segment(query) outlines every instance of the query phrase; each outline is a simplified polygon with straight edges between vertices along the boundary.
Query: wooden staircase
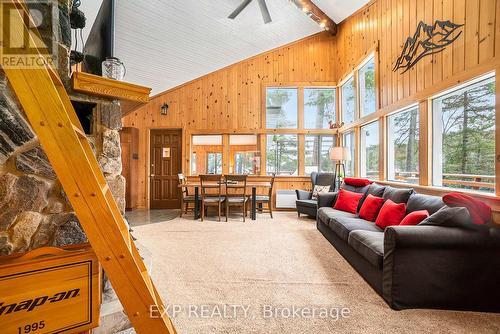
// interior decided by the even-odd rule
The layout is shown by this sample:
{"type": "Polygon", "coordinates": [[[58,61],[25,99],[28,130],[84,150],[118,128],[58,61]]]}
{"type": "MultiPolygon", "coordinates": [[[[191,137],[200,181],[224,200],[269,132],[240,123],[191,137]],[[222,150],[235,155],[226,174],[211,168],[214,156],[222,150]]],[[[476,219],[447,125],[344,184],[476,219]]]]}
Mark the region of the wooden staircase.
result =
{"type": "MultiPolygon", "coordinates": [[[[57,73],[48,64],[34,68],[4,68],[5,73],[25,112],[27,117],[54,169],[96,254],[111,282],[132,324],[138,333],[177,333],[165,310],[164,305],[133,242],[126,223],[122,217],[75,112],[65,89],[57,73]],[[155,310],[154,317],[150,316],[150,309],[155,310]]],[[[10,0],[18,9],[19,23],[23,22],[23,14],[27,13],[24,3],[18,0],[10,0]]],[[[29,34],[25,24],[10,25],[11,32],[20,35],[29,34]]],[[[8,28],[3,24],[3,34],[7,33],[8,28]]]]}

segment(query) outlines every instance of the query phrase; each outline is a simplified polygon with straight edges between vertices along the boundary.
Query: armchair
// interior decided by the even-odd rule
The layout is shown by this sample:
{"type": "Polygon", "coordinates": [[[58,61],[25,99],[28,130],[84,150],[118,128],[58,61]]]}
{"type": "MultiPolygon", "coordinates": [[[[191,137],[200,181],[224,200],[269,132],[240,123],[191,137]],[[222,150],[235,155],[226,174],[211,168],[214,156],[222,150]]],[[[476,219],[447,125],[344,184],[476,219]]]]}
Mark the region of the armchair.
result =
{"type": "MultiPolygon", "coordinates": [[[[316,217],[317,207],[317,198],[313,198],[313,191],[296,190],[296,197],[297,195],[296,206],[298,215],[300,218],[300,214],[305,214],[312,217],[316,217]]],[[[312,172],[311,177],[312,189],[314,190],[315,185],[330,186],[329,192],[334,191],[334,173],[322,173],[312,172]]]]}

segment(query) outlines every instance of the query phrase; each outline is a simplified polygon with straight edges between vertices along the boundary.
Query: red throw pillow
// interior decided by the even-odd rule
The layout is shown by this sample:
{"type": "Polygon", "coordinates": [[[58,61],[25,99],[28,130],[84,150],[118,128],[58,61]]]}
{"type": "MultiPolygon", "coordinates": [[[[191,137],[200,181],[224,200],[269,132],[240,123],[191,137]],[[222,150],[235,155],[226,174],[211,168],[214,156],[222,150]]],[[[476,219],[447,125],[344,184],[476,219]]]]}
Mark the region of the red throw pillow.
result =
{"type": "Polygon", "coordinates": [[[492,210],[490,206],[470,196],[460,193],[456,192],[452,192],[443,196],[443,202],[447,205],[451,207],[466,207],[471,217],[474,224],[479,225],[488,224],[491,220],[492,210]]]}
{"type": "Polygon", "coordinates": [[[337,199],[333,208],[335,209],[352,213],[356,213],[358,205],[360,200],[363,196],[363,193],[359,193],[351,192],[340,188],[337,199]]]}
{"type": "Polygon", "coordinates": [[[344,178],[344,182],[345,184],[357,187],[363,187],[372,183],[374,183],[373,182],[367,179],[361,178],[351,178],[347,177],[349,178],[344,178]]]}
{"type": "Polygon", "coordinates": [[[405,216],[406,211],[406,207],[405,203],[400,203],[398,204],[389,199],[385,202],[380,211],[376,219],[375,224],[382,229],[384,229],[388,226],[399,225],[405,216]]]}
{"type": "Polygon", "coordinates": [[[404,218],[399,225],[417,225],[429,216],[429,212],[426,210],[420,210],[418,211],[414,211],[405,216],[404,218]]]}
{"type": "Polygon", "coordinates": [[[380,210],[384,203],[384,202],[383,198],[374,196],[370,194],[369,194],[364,201],[360,209],[359,213],[359,217],[366,220],[373,222],[375,221],[380,210]]]}

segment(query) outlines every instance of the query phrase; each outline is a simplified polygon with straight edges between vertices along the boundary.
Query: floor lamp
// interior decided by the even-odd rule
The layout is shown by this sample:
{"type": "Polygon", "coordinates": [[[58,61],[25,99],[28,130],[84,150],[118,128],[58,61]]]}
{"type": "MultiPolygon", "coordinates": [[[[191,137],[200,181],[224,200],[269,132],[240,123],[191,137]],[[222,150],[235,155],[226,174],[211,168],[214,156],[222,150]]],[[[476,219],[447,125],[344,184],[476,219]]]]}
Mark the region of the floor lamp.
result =
{"type": "Polygon", "coordinates": [[[345,166],[344,161],[351,161],[350,151],[348,147],[337,146],[330,148],[329,153],[330,160],[336,161],[335,165],[334,176],[334,191],[340,188],[342,175],[344,178],[346,174],[345,171],[345,166]]]}

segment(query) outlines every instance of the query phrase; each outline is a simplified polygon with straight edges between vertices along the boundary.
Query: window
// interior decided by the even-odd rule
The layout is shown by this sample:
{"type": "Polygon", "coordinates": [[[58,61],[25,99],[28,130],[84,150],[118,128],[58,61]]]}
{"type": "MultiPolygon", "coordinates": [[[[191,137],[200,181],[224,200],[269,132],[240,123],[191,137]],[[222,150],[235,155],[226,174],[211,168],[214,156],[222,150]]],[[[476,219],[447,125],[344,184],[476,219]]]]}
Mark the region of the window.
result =
{"type": "Polygon", "coordinates": [[[368,60],[368,62],[358,71],[359,82],[360,110],[361,117],[372,113],[376,111],[376,98],[375,75],[375,58],[373,57],[368,60]]]}
{"type": "Polygon", "coordinates": [[[266,156],[266,164],[267,174],[275,173],[278,175],[298,175],[298,140],[297,135],[288,135],[275,134],[273,135],[267,135],[266,156]]]}
{"type": "Polygon", "coordinates": [[[266,124],[267,128],[297,128],[298,110],[298,88],[267,88],[266,93],[266,124]]]}
{"type": "Polygon", "coordinates": [[[419,179],[419,110],[417,106],[394,114],[388,117],[387,122],[387,154],[388,180],[392,180],[417,184],[419,179]]]}
{"type": "Polygon", "coordinates": [[[361,154],[360,159],[361,176],[366,177],[372,179],[379,179],[379,128],[378,121],[376,121],[361,127],[360,150],[361,154]]]}
{"type": "Polygon", "coordinates": [[[306,88],[304,91],[304,128],[311,129],[329,129],[329,121],[335,122],[335,108],[336,100],[334,88],[306,88]]]}
{"type": "Polygon", "coordinates": [[[207,173],[210,174],[221,174],[222,172],[222,153],[217,153],[211,152],[207,153],[207,173]]]}
{"type": "Polygon", "coordinates": [[[341,88],[341,96],[342,116],[342,120],[345,124],[349,124],[355,120],[356,101],[356,88],[354,78],[352,75],[344,84],[341,88]]]}
{"type": "Polygon", "coordinates": [[[468,84],[464,87],[436,98],[432,102],[433,126],[433,184],[437,186],[493,192],[495,187],[495,77],[490,75],[468,84]]]}
{"type": "Polygon", "coordinates": [[[334,163],[329,157],[329,149],[333,146],[335,146],[336,140],[336,136],[305,135],[305,148],[304,152],[305,156],[305,174],[309,175],[313,172],[333,172],[334,168],[334,163]]]}
{"type": "Polygon", "coordinates": [[[347,176],[353,177],[355,174],[355,142],[354,131],[344,133],[343,137],[344,142],[343,146],[347,147],[349,149],[351,157],[351,160],[345,162],[346,173],[346,177],[347,176]]]}
{"type": "Polygon", "coordinates": [[[194,135],[192,138],[191,167],[191,175],[206,174],[218,174],[222,173],[222,135],[194,135]]]}
{"type": "Polygon", "coordinates": [[[229,135],[230,155],[230,173],[239,174],[248,174],[255,175],[260,174],[260,151],[258,147],[258,135],[229,135]]]}

